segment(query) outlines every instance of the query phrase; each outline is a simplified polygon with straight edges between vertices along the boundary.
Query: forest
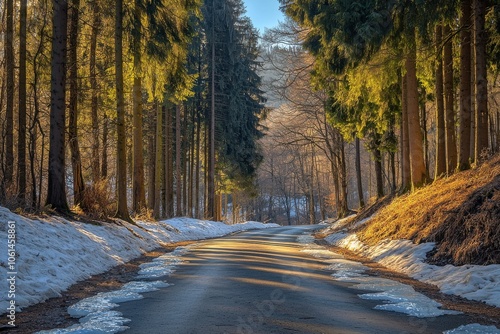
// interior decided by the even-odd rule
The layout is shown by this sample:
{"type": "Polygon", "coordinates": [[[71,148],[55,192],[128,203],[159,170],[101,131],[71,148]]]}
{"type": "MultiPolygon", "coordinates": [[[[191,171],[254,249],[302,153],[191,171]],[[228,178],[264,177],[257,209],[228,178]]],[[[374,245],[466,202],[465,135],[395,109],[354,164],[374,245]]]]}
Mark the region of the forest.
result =
{"type": "Polygon", "coordinates": [[[113,1],[7,0],[0,3],[1,27],[0,119],[2,139],[0,149],[0,205],[19,212],[81,214],[96,219],[115,217],[130,221],[140,216],[158,219],[185,216],[231,222],[250,219],[285,224],[313,223],[330,218],[343,217],[385,196],[412,192],[434,180],[477,166],[500,150],[499,62],[500,58],[500,5],[497,0],[424,1],[396,0],[341,1],[337,0],[279,0],[287,20],[260,35],[246,15],[242,0],[117,0],[113,1]]]}

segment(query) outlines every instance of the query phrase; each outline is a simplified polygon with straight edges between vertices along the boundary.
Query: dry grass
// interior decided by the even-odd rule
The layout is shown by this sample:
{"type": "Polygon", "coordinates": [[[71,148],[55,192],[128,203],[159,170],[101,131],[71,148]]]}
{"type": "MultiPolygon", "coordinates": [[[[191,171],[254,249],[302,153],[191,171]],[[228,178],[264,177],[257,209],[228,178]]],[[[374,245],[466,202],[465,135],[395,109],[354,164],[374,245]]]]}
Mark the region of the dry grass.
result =
{"type": "Polygon", "coordinates": [[[463,264],[483,264],[500,263],[500,156],[496,156],[478,168],[456,174],[448,178],[438,179],[432,184],[413,193],[395,198],[392,202],[379,210],[377,215],[364,227],[358,231],[359,238],[368,244],[373,244],[384,239],[410,239],[417,243],[428,241],[433,241],[437,243],[437,248],[430,258],[431,262],[439,264],[453,263],[458,265],[463,264]]]}

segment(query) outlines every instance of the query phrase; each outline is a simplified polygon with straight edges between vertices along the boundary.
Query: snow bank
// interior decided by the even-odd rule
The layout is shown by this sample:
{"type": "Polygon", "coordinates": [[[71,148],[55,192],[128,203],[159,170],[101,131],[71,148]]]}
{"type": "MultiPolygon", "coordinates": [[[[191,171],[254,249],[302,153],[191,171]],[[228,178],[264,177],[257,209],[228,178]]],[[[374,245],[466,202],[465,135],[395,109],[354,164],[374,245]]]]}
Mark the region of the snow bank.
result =
{"type": "MultiPolygon", "coordinates": [[[[76,282],[106,271],[112,267],[126,262],[160,246],[167,243],[189,240],[197,240],[221,236],[245,230],[279,226],[275,224],[264,224],[256,222],[248,222],[243,224],[227,225],[222,223],[184,218],[173,219],[157,223],[145,222],[137,222],[138,226],[126,223],[121,226],[116,224],[105,223],[101,226],[67,220],[59,217],[50,217],[32,220],[13,213],[0,206],[0,277],[5,278],[8,273],[15,271],[15,303],[18,309],[58,296],[76,282]],[[8,221],[15,222],[15,270],[9,269],[8,238],[9,230],[8,221]]],[[[0,282],[0,314],[6,313],[10,298],[6,298],[9,287],[7,280],[3,278],[0,282]]]]}
{"type": "Polygon", "coordinates": [[[385,240],[374,246],[369,246],[362,243],[356,235],[342,232],[331,235],[324,239],[331,244],[351,250],[366,257],[370,258],[393,270],[402,272],[415,279],[438,286],[442,292],[461,296],[468,299],[481,301],[500,308],[500,264],[484,266],[475,265],[455,266],[451,265],[441,266],[431,265],[424,262],[427,253],[434,248],[435,243],[424,243],[417,246],[408,240],[385,240]]]}

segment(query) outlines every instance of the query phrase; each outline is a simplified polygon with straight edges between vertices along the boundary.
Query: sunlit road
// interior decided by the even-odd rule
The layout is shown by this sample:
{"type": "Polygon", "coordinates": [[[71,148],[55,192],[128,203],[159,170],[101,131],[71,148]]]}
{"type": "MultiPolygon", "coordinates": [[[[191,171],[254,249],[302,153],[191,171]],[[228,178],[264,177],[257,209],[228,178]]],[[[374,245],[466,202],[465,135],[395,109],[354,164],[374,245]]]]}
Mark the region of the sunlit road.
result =
{"type": "Polygon", "coordinates": [[[443,316],[435,318],[420,319],[393,312],[373,310],[377,302],[359,299],[357,293],[367,293],[350,288],[351,284],[334,281],[328,271],[323,270],[324,263],[300,251],[303,247],[296,242],[296,236],[319,227],[309,226],[284,227],[248,232],[224,238],[202,242],[183,257],[189,261],[177,267],[177,271],[165,280],[173,285],[158,291],[144,294],[144,299],[121,304],[117,310],[132,321],[127,324],[131,329],[124,333],[330,333],[441,333],[445,330],[455,328],[467,322],[466,316],[443,316]]]}

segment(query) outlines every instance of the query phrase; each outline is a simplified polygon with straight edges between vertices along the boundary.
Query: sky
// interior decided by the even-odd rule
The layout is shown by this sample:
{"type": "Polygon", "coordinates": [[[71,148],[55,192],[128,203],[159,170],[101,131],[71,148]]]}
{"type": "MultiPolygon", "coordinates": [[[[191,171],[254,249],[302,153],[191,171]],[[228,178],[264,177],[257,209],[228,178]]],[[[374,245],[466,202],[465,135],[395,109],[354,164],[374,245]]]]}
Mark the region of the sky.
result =
{"type": "Polygon", "coordinates": [[[277,26],[278,22],[284,20],[284,16],[279,10],[279,4],[278,0],[244,0],[245,5],[247,10],[247,14],[251,19],[254,26],[263,34],[265,28],[272,28],[277,26]]]}

